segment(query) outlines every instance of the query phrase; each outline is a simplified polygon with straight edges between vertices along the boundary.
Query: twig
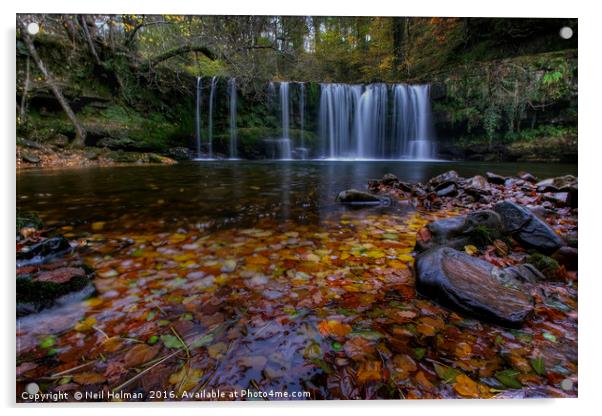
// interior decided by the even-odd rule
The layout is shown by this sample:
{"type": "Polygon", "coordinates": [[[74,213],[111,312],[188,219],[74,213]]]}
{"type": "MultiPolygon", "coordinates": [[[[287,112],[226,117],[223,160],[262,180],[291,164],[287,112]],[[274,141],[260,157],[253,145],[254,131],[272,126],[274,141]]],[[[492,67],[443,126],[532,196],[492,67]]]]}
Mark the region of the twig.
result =
{"type": "Polygon", "coordinates": [[[181,350],[180,348],[172,353],[164,357],[151,366],[142,371],[126,381],[120,385],[112,389],[113,392],[120,390],[142,376],[144,374],[148,372],[155,367],[172,357],[179,353],[181,350]]]}

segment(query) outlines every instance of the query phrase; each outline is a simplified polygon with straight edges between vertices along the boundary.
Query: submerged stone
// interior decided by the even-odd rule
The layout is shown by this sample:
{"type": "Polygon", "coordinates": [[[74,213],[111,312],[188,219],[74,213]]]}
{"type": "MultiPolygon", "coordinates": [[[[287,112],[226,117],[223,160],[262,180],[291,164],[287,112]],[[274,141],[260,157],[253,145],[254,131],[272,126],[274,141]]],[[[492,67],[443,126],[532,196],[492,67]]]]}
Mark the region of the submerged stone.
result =
{"type": "Polygon", "coordinates": [[[531,297],[519,290],[504,286],[495,276],[499,273],[499,269],[486,261],[466,254],[448,247],[439,247],[425,252],[418,256],[416,263],[417,281],[417,289],[419,293],[453,310],[495,323],[511,327],[519,327],[533,310],[533,301],[531,297]]]}
{"type": "Polygon", "coordinates": [[[337,196],[335,201],[346,204],[363,205],[368,205],[389,204],[390,202],[389,198],[380,196],[366,192],[361,191],[354,189],[348,189],[350,190],[341,191],[337,196]]]}
{"type": "Polygon", "coordinates": [[[21,251],[17,252],[17,267],[22,267],[26,265],[44,263],[57,256],[63,255],[72,250],[68,240],[63,237],[53,237],[51,238],[45,239],[33,245],[25,247],[21,251]]]}

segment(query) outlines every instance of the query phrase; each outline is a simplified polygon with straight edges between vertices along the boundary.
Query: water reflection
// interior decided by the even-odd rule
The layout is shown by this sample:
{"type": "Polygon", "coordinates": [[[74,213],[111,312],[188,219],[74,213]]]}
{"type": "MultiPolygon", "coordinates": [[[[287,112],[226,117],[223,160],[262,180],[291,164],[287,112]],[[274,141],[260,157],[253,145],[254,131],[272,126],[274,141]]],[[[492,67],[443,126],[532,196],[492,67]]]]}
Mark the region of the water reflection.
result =
{"type": "Polygon", "coordinates": [[[390,172],[407,181],[426,181],[429,177],[454,168],[464,177],[492,170],[502,174],[515,174],[522,169],[543,177],[576,172],[576,165],[512,164],[403,162],[395,161],[382,162],[284,161],[255,162],[243,161],[205,161],[166,166],[99,168],[21,172],[17,178],[17,205],[19,209],[36,211],[49,224],[89,227],[89,222],[104,221],[109,229],[145,229],[154,225],[170,230],[179,227],[219,228],[233,226],[247,226],[267,217],[304,223],[316,223],[335,211],[342,211],[334,202],[335,195],[342,190],[350,188],[365,189],[368,180],[390,172]]]}

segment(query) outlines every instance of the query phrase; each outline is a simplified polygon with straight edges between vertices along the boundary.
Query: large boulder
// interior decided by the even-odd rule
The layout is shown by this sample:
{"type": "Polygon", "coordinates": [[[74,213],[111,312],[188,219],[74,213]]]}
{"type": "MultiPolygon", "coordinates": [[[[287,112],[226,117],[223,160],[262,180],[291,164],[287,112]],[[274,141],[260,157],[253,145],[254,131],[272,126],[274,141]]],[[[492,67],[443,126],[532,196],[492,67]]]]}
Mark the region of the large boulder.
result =
{"type": "Polygon", "coordinates": [[[501,217],[505,232],[510,234],[522,245],[526,248],[531,248],[546,254],[550,254],[554,252],[564,245],[563,241],[554,231],[551,227],[526,208],[510,201],[503,201],[495,205],[494,209],[501,217]]]}
{"type": "Polygon", "coordinates": [[[417,251],[423,251],[438,246],[445,246],[457,249],[461,249],[466,245],[471,244],[481,246],[485,245],[500,237],[502,232],[503,227],[500,217],[496,212],[490,210],[474,211],[465,216],[460,216],[443,219],[431,223],[418,233],[416,247],[417,251]]]}
{"type": "Polygon", "coordinates": [[[499,269],[486,261],[466,254],[448,247],[439,247],[427,251],[418,256],[416,263],[417,280],[416,285],[419,293],[453,310],[504,326],[519,327],[529,315],[533,308],[533,299],[522,291],[505,285],[495,276],[499,274],[499,269]]]}
{"type": "Polygon", "coordinates": [[[344,204],[357,205],[381,205],[379,204],[387,205],[391,202],[389,198],[373,194],[355,189],[349,189],[340,192],[336,197],[336,201],[344,204]]]}

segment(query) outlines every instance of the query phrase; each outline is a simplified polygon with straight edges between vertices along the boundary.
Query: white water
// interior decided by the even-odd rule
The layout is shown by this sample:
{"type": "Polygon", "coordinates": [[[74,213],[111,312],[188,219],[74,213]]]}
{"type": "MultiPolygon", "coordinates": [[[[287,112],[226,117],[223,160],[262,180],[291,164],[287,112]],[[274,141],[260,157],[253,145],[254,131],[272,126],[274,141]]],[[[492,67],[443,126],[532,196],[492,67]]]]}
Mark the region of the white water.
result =
{"type": "Polygon", "coordinates": [[[281,82],[279,90],[280,95],[281,111],[282,136],[279,141],[280,159],[288,160],[292,158],[291,150],[290,131],[290,107],[289,82],[281,82]]]}
{"type": "Polygon", "coordinates": [[[300,82],[300,96],[299,101],[300,123],[300,130],[301,128],[300,139],[301,145],[299,149],[300,154],[302,159],[305,159],[307,155],[307,150],[305,146],[304,130],[305,128],[305,84],[300,82]]]}
{"type": "MultiPolygon", "coordinates": [[[[265,141],[273,158],[285,160],[298,159],[317,158],[333,160],[432,160],[436,152],[430,102],[430,89],[428,85],[387,84],[381,83],[362,85],[326,83],[321,85],[318,120],[306,119],[307,114],[313,114],[313,107],[306,108],[307,101],[305,84],[301,82],[279,82],[277,98],[275,82],[270,82],[267,89],[267,103],[269,112],[280,116],[281,134],[265,141]],[[318,127],[318,139],[315,145],[307,146],[305,131],[307,124],[318,127]],[[290,138],[292,124],[300,130],[296,143],[290,138]],[[291,115],[298,105],[299,121],[291,115]]],[[[229,142],[228,151],[230,160],[238,158],[237,88],[235,77],[227,81],[227,93],[229,112],[229,142]]],[[[213,145],[216,104],[219,99],[217,77],[212,77],[208,102],[207,153],[209,159],[214,157],[213,145]]],[[[201,121],[202,105],[202,78],[198,76],[196,88],[196,151],[199,158],[204,147],[201,121]]]]}
{"type": "Polygon", "coordinates": [[[228,82],[228,86],[230,118],[229,128],[230,130],[229,157],[232,159],[236,159],[238,154],[237,149],[237,100],[236,79],[232,77],[228,82]]]}
{"type": "Polygon", "coordinates": [[[214,76],[211,81],[211,86],[209,100],[209,104],[208,127],[208,154],[209,158],[213,158],[213,113],[215,104],[217,84],[217,78],[218,77],[214,76]]]}
{"type": "Polygon", "coordinates": [[[200,158],[201,156],[201,93],[202,81],[201,77],[197,77],[196,88],[196,112],[195,116],[196,136],[196,149],[197,157],[200,158]]]}
{"type": "Polygon", "coordinates": [[[340,84],[322,84],[320,103],[320,136],[325,148],[323,152],[324,157],[331,159],[432,159],[434,154],[432,120],[430,104],[430,89],[428,85],[412,85],[398,84],[390,86],[383,84],[356,85],[340,84]]]}

